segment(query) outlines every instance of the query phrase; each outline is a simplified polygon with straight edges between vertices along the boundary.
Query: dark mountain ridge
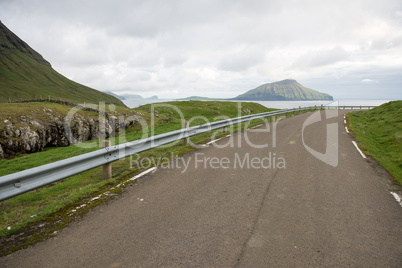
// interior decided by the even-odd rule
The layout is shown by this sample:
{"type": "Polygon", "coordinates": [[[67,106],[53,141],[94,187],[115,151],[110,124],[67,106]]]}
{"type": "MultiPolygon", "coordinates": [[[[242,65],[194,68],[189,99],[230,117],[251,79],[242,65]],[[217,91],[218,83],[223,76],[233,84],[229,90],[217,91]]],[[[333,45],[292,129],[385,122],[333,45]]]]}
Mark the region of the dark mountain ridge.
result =
{"type": "Polygon", "coordinates": [[[0,21],[0,102],[9,102],[33,99],[46,99],[51,98],[76,103],[82,103],[86,102],[93,103],[104,102],[114,104],[125,107],[123,103],[115,97],[75,82],[65,77],[54,70],[49,62],[11,31],[0,21]]]}

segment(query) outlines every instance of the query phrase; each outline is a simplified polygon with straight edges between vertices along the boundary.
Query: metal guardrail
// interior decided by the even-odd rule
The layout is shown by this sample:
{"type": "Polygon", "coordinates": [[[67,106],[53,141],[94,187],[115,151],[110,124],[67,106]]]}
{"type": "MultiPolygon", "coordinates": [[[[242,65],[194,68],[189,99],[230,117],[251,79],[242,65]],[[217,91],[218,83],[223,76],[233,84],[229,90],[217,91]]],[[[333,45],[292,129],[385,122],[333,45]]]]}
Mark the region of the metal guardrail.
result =
{"type": "Polygon", "coordinates": [[[85,171],[101,166],[137,153],[145,151],[166,144],[219,128],[223,128],[227,126],[266,117],[301,111],[316,109],[345,109],[345,107],[349,109],[360,107],[360,109],[372,107],[374,106],[316,106],[314,107],[307,107],[275,111],[250,115],[229,119],[214,122],[182,129],[138,140],[110,147],[44,165],[0,177],[0,201],[19,195],[85,171]]]}
{"type": "MultiPolygon", "coordinates": [[[[350,110],[357,109],[371,109],[376,107],[378,106],[324,106],[325,109],[352,109],[350,110]]],[[[319,107],[321,107],[320,105],[319,107]]]]}

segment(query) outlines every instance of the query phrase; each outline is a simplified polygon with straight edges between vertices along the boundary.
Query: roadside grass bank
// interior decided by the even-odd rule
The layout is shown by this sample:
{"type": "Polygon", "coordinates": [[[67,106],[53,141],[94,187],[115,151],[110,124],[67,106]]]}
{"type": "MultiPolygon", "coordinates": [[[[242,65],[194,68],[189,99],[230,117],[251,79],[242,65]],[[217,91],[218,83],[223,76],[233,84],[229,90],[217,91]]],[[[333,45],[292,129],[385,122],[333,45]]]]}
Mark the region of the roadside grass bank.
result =
{"type": "MultiPolygon", "coordinates": [[[[112,163],[113,178],[106,180],[102,180],[102,167],[97,168],[84,172],[48,186],[11,198],[0,203],[0,245],[3,241],[9,241],[10,237],[21,235],[22,242],[12,250],[8,246],[6,251],[1,251],[0,255],[5,254],[43,239],[48,235],[61,228],[70,221],[71,210],[93,197],[106,192],[117,185],[129,179],[141,170],[162,163],[149,163],[142,161],[140,167],[132,158],[128,157],[112,163]],[[38,226],[46,225],[50,222],[57,222],[52,228],[47,228],[45,233],[37,231],[38,226]]],[[[125,130],[124,137],[120,136],[110,139],[113,144],[135,140],[151,134],[155,135],[179,129],[182,127],[181,116],[168,109],[173,107],[160,106],[151,111],[151,105],[147,105],[134,109],[137,114],[142,114],[149,127],[143,130],[140,125],[135,125],[125,130]],[[152,123],[151,116],[152,111],[155,118],[152,123]]],[[[79,146],[74,146],[54,148],[49,148],[42,152],[31,154],[8,160],[4,159],[0,160],[0,174],[4,175],[99,149],[99,141],[86,141],[86,145],[90,144],[95,145],[91,148],[83,148],[79,146]]],[[[208,102],[183,102],[173,102],[183,113],[185,120],[189,120],[193,117],[202,115],[203,117],[192,120],[191,125],[203,123],[205,119],[216,120],[216,116],[238,117],[239,109],[237,103],[223,102],[216,102],[212,104],[208,102]]],[[[165,159],[182,155],[195,149],[181,141],[171,146],[165,146],[140,153],[134,160],[147,159],[165,159]]],[[[214,138],[224,137],[230,133],[239,131],[265,122],[260,119],[249,123],[237,124],[227,128],[226,133],[216,130],[190,137],[191,143],[200,144],[208,142],[214,133],[214,138]]],[[[240,115],[264,112],[273,110],[254,103],[242,103],[240,109],[240,115]]],[[[90,206],[86,206],[85,210],[96,205],[96,201],[90,206]]],[[[118,193],[121,189],[115,189],[112,191],[118,193]]]]}
{"type": "Polygon", "coordinates": [[[402,101],[391,101],[376,108],[365,111],[358,111],[349,113],[348,116],[349,127],[355,135],[356,139],[359,143],[360,147],[366,155],[369,155],[376,159],[395,179],[395,183],[402,185],[402,101]]]}

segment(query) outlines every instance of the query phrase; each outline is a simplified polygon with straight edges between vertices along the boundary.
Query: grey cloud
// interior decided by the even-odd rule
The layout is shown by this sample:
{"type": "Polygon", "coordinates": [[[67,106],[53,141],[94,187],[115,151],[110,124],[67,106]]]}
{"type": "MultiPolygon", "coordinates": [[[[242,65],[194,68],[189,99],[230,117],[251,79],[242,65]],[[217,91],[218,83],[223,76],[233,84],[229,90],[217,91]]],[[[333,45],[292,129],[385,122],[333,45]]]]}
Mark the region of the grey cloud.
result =
{"type": "Polygon", "coordinates": [[[402,9],[402,2],[397,0],[346,0],[330,1],[308,0],[304,1],[280,0],[209,0],[201,1],[179,0],[160,1],[154,0],[75,0],[65,1],[43,0],[2,0],[0,4],[0,17],[7,26],[46,58],[61,73],[80,82],[101,90],[130,88],[137,91],[179,97],[184,97],[190,89],[202,91],[205,95],[219,97],[218,93],[236,95],[265,82],[270,82],[288,77],[311,79],[323,82],[333,80],[333,73],[338,74],[337,63],[342,62],[341,78],[363,91],[363,86],[378,86],[382,83],[360,83],[364,79],[384,81],[376,76],[390,66],[396,70],[402,65],[402,36],[402,23],[398,14],[402,9]],[[384,38],[368,26],[374,21],[389,28],[384,38]],[[373,75],[362,70],[369,63],[378,68],[373,75]],[[360,70],[365,76],[352,79],[360,70]]]}
{"type": "Polygon", "coordinates": [[[243,50],[225,55],[222,59],[218,64],[218,66],[221,70],[232,71],[237,72],[244,71],[264,61],[265,54],[263,49],[256,47],[248,47],[243,50]]]}
{"type": "Polygon", "coordinates": [[[360,81],[363,83],[378,83],[379,81],[368,78],[366,78],[360,81]]]}
{"type": "Polygon", "coordinates": [[[175,54],[166,54],[163,58],[163,62],[164,66],[168,68],[173,66],[180,65],[184,64],[187,60],[187,57],[183,56],[185,55],[175,54]]]}
{"type": "Polygon", "coordinates": [[[331,49],[319,50],[314,51],[310,51],[305,54],[301,56],[293,63],[292,68],[311,68],[320,67],[333,64],[341,61],[350,60],[350,54],[341,47],[338,46],[331,49]]]}
{"type": "Polygon", "coordinates": [[[371,44],[370,49],[379,50],[391,49],[395,48],[402,47],[402,35],[391,39],[376,39],[371,42],[371,44]]]}
{"type": "Polygon", "coordinates": [[[400,36],[399,36],[393,39],[391,42],[392,45],[390,46],[395,47],[402,47],[402,35],[400,36]]]}

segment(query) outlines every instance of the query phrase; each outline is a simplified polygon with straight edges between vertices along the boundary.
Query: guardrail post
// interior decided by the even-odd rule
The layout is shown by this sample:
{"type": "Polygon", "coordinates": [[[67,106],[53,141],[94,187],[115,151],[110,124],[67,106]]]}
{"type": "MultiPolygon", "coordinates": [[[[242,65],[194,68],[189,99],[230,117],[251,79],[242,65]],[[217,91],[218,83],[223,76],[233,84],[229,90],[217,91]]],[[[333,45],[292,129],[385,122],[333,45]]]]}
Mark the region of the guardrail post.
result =
{"type": "MultiPolygon", "coordinates": [[[[102,166],[102,176],[103,180],[106,180],[111,178],[112,176],[112,167],[111,163],[107,163],[102,166]]],[[[106,148],[111,146],[111,141],[107,140],[103,140],[102,143],[102,148],[106,148]]]]}
{"type": "MultiPolygon", "coordinates": [[[[189,138],[187,137],[183,139],[183,145],[188,145],[189,143],[189,138]]],[[[183,128],[189,128],[189,122],[185,121],[183,123],[183,128]]]]}

